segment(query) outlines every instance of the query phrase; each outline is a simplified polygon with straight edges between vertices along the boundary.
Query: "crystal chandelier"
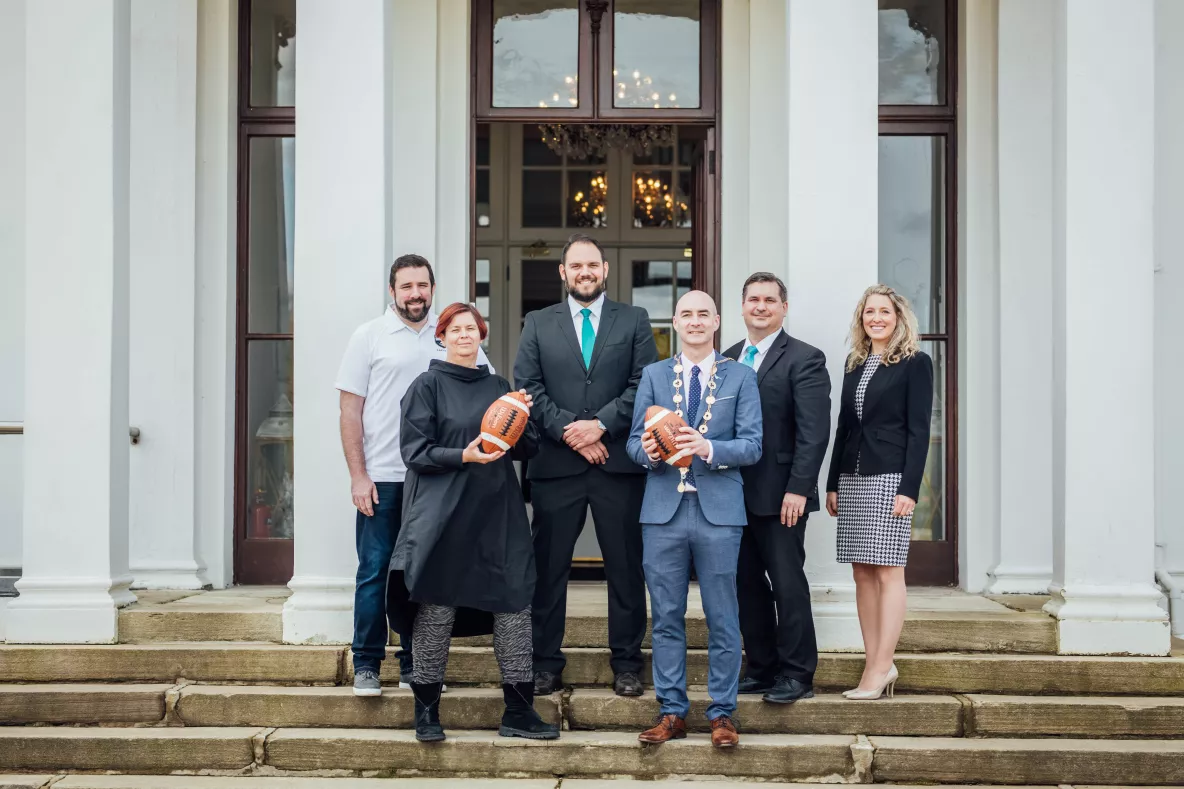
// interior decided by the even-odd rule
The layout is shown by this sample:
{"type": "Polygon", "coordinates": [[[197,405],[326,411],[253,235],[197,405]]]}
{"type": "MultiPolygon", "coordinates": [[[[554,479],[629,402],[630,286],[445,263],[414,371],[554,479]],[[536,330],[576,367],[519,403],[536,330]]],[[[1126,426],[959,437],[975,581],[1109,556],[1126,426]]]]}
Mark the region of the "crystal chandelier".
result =
{"type": "Polygon", "coordinates": [[[618,150],[629,154],[640,155],[648,154],[653,147],[673,146],[677,140],[674,125],[650,124],[540,124],[539,129],[544,143],[556,154],[578,160],[605,156],[609,150],[618,150]]]}

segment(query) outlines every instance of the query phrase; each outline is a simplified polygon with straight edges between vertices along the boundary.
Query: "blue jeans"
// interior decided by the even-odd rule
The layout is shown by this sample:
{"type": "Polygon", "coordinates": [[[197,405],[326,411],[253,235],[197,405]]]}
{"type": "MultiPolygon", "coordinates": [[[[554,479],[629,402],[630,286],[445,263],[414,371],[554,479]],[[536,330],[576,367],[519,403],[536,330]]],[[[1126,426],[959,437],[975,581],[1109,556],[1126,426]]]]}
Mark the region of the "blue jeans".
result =
{"type": "MultiPolygon", "coordinates": [[[[369,668],[377,671],[386,654],[389,634],[386,612],[386,588],[390,562],[401,523],[401,511],[403,496],[403,482],[377,482],[376,487],[380,501],[374,505],[374,515],[369,517],[358,511],[356,521],[356,547],[358,558],[354,606],[354,638],[352,646],[354,669],[369,668]]],[[[399,633],[400,647],[396,654],[399,661],[401,675],[410,675],[412,671],[411,637],[409,633],[399,633]]]]}
{"type": "Polygon", "coordinates": [[[736,585],[737,564],[743,529],[739,526],[716,526],[706,520],[699,506],[697,494],[686,493],[669,524],[643,524],[643,564],[651,604],[653,657],[653,679],[662,714],[673,714],[685,719],[690,710],[686,689],[686,638],[685,617],[692,559],[696,571],[709,632],[709,659],[708,690],[712,700],[707,710],[708,720],[735,713],[742,658],[742,646],[736,585]]]}

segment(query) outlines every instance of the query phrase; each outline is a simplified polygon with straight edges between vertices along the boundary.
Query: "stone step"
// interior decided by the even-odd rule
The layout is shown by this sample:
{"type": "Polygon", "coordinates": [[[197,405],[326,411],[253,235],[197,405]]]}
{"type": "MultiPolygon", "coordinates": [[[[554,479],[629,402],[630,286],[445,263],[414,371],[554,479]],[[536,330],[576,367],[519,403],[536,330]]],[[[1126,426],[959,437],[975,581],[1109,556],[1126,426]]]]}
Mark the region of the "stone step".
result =
{"type": "MultiPolygon", "coordinates": [[[[1184,695],[1184,657],[1145,658],[1137,657],[1094,657],[1038,655],[937,654],[898,654],[895,662],[901,674],[897,690],[945,693],[971,693],[1141,695],[1184,695]]],[[[565,649],[567,664],[562,676],[566,684],[577,686],[610,686],[613,679],[608,650],[592,649],[565,649]]],[[[498,681],[497,667],[489,648],[454,647],[450,653],[447,680],[462,684],[491,684],[498,681]]],[[[857,685],[864,664],[862,655],[822,653],[814,683],[820,689],[847,689],[857,685]]],[[[688,650],[687,681],[689,685],[706,685],[708,658],[705,650],[688,650]]],[[[382,667],[384,681],[397,682],[397,663],[388,659],[382,667]]],[[[644,682],[650,683],[649,652],[645,652],[644,682]]]]}
{"type": "Polygon", "coordinates": [[[708,735],[699,733],[657,747],[641,745],[633,732],[565,732],[559,740],[544,742],[501,738],[492,732],[452,731],[443,743],[417,744],[411,731],[384,729],[135,728],[5,727],[0,728],[0,762],[8,769],[35,771],[103,771],[140,773],[262,771],[272,774],[324,771],[373,777],[471,775],[551,778],[628,776],[635,779],[649,779],[729,776],[734,779],[860,783],[883,782],[1033,784],[1177,785],[1184,781],[1184,740],[974,739],[969,738],[743,734],[740,747],[725,752],[711,747],[708,735]]]}
{"type": "MultiPolygon", "coordinates": [[[[206,776],[170,775],[25,775],[0,775],[0,789],[49,789],[51,781],[53,789],[451,789],[457,784],[454,778],[367,778],[333,777],[206,776]]],[[[569,789],[753,789],[754,783],[746,781],[714,780],[706,784],[700,780],[666,780],[657,785],[653,782],[630,779],[482,779],[466,778],[463,785],[467,789],[560,789],[560,783],[569,789]]],[[[893,789],[966,789],[955,785],[897,785],[893,789]]],[[[1058,789],[1054,786],[1026,786],[1012,789],[1058,789]]],[[[872,789],[870,784],[851,784],[852,789],[872,789]]],[[[1093,789],[1125,789],[1121,787],[1097,787],[1093,789]]],[[[980,786],[975,789],[998,789],[990,786],[980,786]]]]}
{"type": "MultiPolygon", "coordinates": [[[[0,645],[0,682],[177,682],[181,680],[209,683],[232,682],[319,685],[339,685],[353,682],[347,647],[202,642],[192,643],[129,645],[0,645]]],[[[1184,655],[1159,658],[957,654],[899,654],[895,660],[901,674],[898,690],[934,693],[1002,693],[1006,694],[1184,696],[1184,655]]],[[[448,681],[460,685],[496,685],[501,682],[491,647],[454,647],[449,660],[448,681]]],[[[574,686],[611,686],[612,679],[608,649],[572,649],[566,651],[568,661],[563,680],[574,686]]],[[[815,686],[822,690],[854,687],[862,669],[862,655],[826,653],[821,655],[815,686]]],[[[692,685],[706,685],[707,653],[701,649],[688,652],[688,682],[692,685]]],[[[383,663],[383,678],[389,683],[398,683],[397,662],[391,659],[383,663]]]]}
{"type": "MultiPolygon", "coordinates": [[[[1056,650],[1055,621],[1047,615],[1036,612],[997,611],[913,611],[906,620],[899,647],[901,652],[938,652],[953,651],[976,652],[1052,653],[1056,650]]],[[[120,643],[155,643],[185,641],[277,642],[283,637],[280,611],[252,610],[164,610],[132,607],[119,612],[120,643]]],[[[567,617],[564,645],[571,648],[608,648],[606,615],[574,614],[567,617]]],[[[687,639],[690,648],[707,648],[707,628],[702,612],[690,611],[687,617],[687,639]]],[[[468,646],[487,646],[491,644],[489,636],[458,639],[458,644],[468,646]]],[[[643,645],[650,647],[650,634],[648,626],[643,645]]],[[[398,644],[398,637],[392,633],[391,644],[398,644]]]]}
{"type": "MultiPolygon", "coordinates": [[[[837,694],[824,694],[790,705],[766,704],[757,696],[740,696],[736,718],[745,733],[846,734],[854,735],[1016,737],[1067,736],[1083,738],[1170,738],[1184,736],[1184,698],[1003,696],[974,694],[958,697],[943,695],[905,695],[869,703],[850,702],[837,694]]],[[[410,691],[388,688],[380,698],[355,698],[350,687],[302,687],[255,685],[206,685],[64,684],[0,684],[0,725],[45,724],[167,725],[196,727],[365,728],[410,728],[413,724],[413,700],[410,691]]],[[[536,699],[536,709],[543,718],[572,730],[639,731],[649,726],[659,709],[651,688],[640,698],[622,698],[607,689],[579,688],[565,693],[536,699]]],[[[456,687],[445,695],[441,706],[442,721],[448,729],[497,729],[503,709],[501,689],[456,687]]],[[[705,692],[692,690],[688,724],[692,731],[709,731],[704,715],[710,699],[705,692]]]]}

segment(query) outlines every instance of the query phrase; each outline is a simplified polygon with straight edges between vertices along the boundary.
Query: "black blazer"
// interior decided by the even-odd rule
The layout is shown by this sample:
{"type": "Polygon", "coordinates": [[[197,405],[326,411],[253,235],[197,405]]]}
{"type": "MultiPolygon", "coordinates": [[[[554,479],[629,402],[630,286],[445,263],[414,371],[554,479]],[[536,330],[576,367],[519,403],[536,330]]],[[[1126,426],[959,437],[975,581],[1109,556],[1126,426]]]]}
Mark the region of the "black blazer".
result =
{"type": "MultiPolygon", "coordinates": [[[[769,516],[780,514],[784,493],[807,496],[807,513],[819,510],[818,483],[820,470],[829,441],[831,404],[831,387],[824,354],[821,350],[794,338],[781,329],[769,348],[757,373],[763,420],[763,453],[757,464],[741,468],[746,506],[754,515],[769,516]]],[[[737,361],[747,343],[742,341],[725,351],[724,355],[737,361]]]]}
{"type": "Polygon", "coordinates": [[[897,494],[918,500],[929,444],[933,394],[933,366],[930,357],[922,351],[893,365],[880,364],[865,390],[862,422],[855,414],[855,392],[864,368],[864,364],[845,374],[839,416],[827,485],[828,492],[837,491],[839,474],[855,474],[857,462],[862,475],[901,473],[902,479],[897,494]]]}
{"type": "Polygon", "coordinates": [[[600,419],[608,430],[602,440],[609,454],[604,470],[617,473],[645,474],[647,470],[634,464],[625,450],[631,427],[636,390],[644,367],[658,360],[657,349],[645,309],[605,299],[589,368],[585,367],[567,299],[557,305],[527,313],[514,366],[515,386],[533,395],[532,417],[543,433],[541,452],[528,464],[527,477],[532,480],[565,477],[586,471],[591,465],[563,442],[563,427],[576,420],[600,419]]]}

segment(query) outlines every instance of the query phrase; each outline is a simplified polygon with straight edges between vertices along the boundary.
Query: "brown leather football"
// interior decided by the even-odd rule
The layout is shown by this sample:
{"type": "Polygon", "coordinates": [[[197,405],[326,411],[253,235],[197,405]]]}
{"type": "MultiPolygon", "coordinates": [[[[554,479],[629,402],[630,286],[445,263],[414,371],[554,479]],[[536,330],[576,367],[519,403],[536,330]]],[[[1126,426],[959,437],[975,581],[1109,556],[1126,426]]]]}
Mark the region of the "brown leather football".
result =
{"type": "Polygon", "coordinates": [[[674,412],[661,406],[655,405],[649,407],[646,412],[644,428],[653,438],[657,444],[659,457],[668,464],[675,467],[690,467],[694,455],[688,450],[679,450],[675,443],[675,438],[679,433],[679,428],[687,426],[686,422],[674,412]]]}
{"type": "Polygon", "coordinates": [[[498,451],[509,451],[517,442],[525,430],[529,416],[529,409],[526,404],[525,395],[517,391],[512,391],[500,397],[486,410],[481,423],[481,450],[486,453],[492,453],[498,451]]]}

